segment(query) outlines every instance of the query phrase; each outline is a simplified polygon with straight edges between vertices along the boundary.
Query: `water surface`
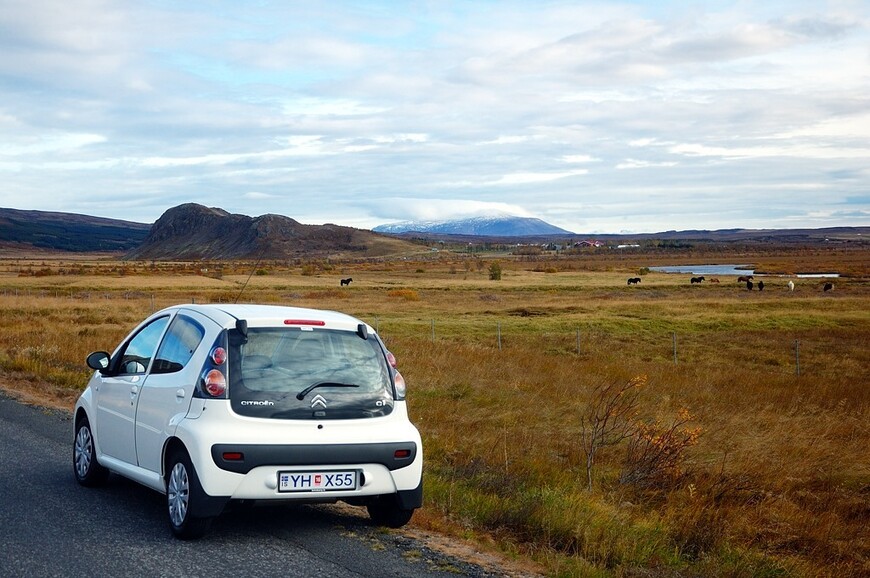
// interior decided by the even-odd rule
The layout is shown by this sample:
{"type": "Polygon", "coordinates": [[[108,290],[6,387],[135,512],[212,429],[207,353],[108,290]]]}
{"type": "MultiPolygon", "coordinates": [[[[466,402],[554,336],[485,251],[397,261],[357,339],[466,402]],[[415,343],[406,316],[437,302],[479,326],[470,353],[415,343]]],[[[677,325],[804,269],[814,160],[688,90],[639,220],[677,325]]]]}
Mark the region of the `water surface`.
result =
{"type": "MultiPolygon", "coordinates": [[[[652,271],[667,273],[673,273],[697,275],[734,275],[738,276],[751,275],[755,275],[755,271],[750,264],[743,265],[737,264],[717,264],[715,265],[688,265],[666,266],[654,266],[648,268],[652,271]]],[[[799,273],[794,276],[800,278],[836,278],[840,276],[839,273],[799,273]]]]}
{"type": "Polygon", "coordinates": [[[677,273],[699,275],[754,275],[754,270],[751,265],[731,264],[718,264],[716,265],[689,265],[667,266],[660,266],[648,267],[652,271],[670,273],[677,273]]]}

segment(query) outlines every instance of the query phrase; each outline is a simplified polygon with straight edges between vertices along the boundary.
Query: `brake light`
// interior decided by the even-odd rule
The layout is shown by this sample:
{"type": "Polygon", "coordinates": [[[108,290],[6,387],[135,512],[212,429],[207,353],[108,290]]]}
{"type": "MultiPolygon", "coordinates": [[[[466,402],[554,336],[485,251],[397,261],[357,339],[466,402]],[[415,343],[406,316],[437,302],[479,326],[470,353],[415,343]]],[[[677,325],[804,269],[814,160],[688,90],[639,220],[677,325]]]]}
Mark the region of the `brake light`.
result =
{"type": "Polygon", "coordinates": [[[386,357],[388,362],[393,368],[397,368],[397,361],[395,355],[391,352],[387,351],[386,357]]]}
{"type": "Polygon", "coordinates": [[[406,459],[411,457],[412,452],[408,449],[399,449],[394,451],[394,459],[406,459]]]}
{"type": "Polygon", "coordinates": [[[406,392],[406,383],[403,377],[400,372],[396,371],[394,373],[394,382],[397,396],[400,400],[405,398],[406,392]]]}
{"type": "Polygon", "coordinates": [[[228,388],[228,351],[227,331],[223,330],[216,338],[202,367],[198,386],[194,393],[194,397],[209,399],[226,399],[228,388]]]}
{"type": "Polygon", "coordinates": [[[317,326],[324,326],[325,322],[321,320],[315,320],[293,319],[287,319],[283,321],[285,325],[294,325],[317,326]]]}
{"type": "Polygon", "coordinates": [[[226,350],[222,347],[214,347],[211,353],[211,358],[214,364],[218,366],[224,364],[227,358],[227,354],[226,350]]]}
{"type": "Polygon", "coordinates": [[[203,388],[207,393],[213,397],[219,397],[224,395],[227,386],[226,379],[223,373],[217,369],[213,369],[208,371],[203,378],[203,388]]]}

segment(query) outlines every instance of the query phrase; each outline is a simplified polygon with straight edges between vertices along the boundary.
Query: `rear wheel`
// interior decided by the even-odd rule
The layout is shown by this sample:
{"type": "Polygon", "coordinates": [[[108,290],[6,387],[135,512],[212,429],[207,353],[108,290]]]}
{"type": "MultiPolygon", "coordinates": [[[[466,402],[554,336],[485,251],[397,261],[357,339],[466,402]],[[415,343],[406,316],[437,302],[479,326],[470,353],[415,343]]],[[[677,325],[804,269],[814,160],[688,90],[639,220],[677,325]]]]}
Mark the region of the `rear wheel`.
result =
{"type": "Polygon", "coordinates": [[[171,529],[175,536],[184,540],[196,539],[204,535],[209,528],[212,518],[198,516],[196,500],[192,498],[203,493],[196,473],[189,457],[183,450],[176,450],[170,458],[168,465],[168,476],[166,482],[166,491],[168,514],[171,529]]]}
{"type": "Polygon", "coordinates": [[[379,496],[371,502],[367,504],[367,509],[370,517],[375,524],[392,528],[399,528],[407,524],[410,520],[415,510],[402,508],[396,494],[379,496]]]}
{"type": "Polygon", "coordinates": [[[94,438],[87,417],[82,416],[76,423],[73,450],[73,469],[75,477],[78,483],[87,487],[99,486],[105,482],[110,472],[98,463],[96,457],[94,438]]]}

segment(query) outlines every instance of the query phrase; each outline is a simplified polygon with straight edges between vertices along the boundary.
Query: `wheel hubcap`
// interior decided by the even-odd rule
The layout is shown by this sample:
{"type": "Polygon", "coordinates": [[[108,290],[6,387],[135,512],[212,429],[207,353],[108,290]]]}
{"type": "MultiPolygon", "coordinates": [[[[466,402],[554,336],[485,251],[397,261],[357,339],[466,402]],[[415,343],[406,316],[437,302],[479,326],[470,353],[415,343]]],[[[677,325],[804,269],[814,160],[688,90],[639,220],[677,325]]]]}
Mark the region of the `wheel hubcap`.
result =
{"type": "Polygon", "coordinates": [[[92,438],[88,426],[84,426],[79,429],[75,439],[74,452],[75,465],[77,474],[80,478],[84,478],[89,471],[93,453],[93,445],[92,438]]]}
{"type": "Polygon", "coordinates": [[[183,463],[176,463],[171,471],[167,487],[167,498],[170,518],[174,526],[181,526],[185,520],[189,504],[189,481],[187,472],[183,463]]]}

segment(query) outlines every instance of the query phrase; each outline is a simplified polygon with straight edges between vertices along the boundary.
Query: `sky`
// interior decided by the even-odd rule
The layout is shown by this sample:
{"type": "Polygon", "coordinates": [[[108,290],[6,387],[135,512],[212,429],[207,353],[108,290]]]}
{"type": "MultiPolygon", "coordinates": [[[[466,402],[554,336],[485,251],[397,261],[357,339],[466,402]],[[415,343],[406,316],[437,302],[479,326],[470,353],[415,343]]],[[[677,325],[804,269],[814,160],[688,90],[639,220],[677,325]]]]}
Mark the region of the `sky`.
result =
{"type": "Polygon", "coordinates": [[[307,224],[331,223],[367,229],[386,223],[499,215],[531,216],[576,233],[634,233],[692,229],[870,226],[870,1],[703,1],[665,0],[612,2],[508,0],[348,1],[0,0],[0,207],[76,213],[150,223],[178,204],[193,202],[252,217],[273,212],[307,224]]]}

